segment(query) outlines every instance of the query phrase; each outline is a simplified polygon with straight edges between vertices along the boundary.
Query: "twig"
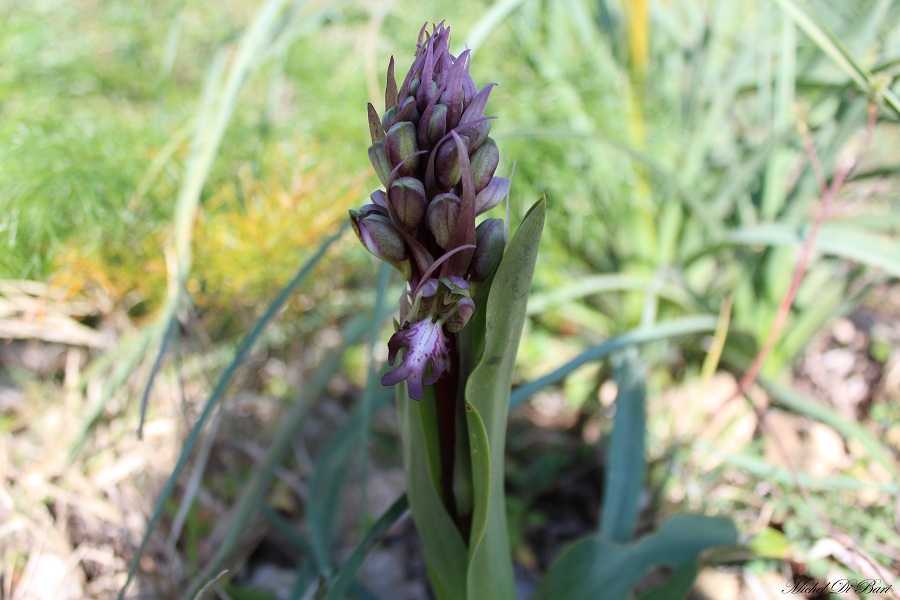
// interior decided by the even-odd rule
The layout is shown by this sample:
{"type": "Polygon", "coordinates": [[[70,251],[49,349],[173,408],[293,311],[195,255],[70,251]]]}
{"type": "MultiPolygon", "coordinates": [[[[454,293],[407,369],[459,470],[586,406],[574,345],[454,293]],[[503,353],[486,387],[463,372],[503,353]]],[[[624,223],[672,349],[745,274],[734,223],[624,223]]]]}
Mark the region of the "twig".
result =
{"type": "MultiPolygon", "coordinates": [[[[800,127],[808,153],[819,183],[822,200],[815,215],[808,235],[799,254],[790,286],[780,305],[774,321],[770,328],[765,341],[748,369],[739,381],[738,388],[733,399],[745,395],[748,389],[756,379],[781,332],[806,271],[806,267],[813,250],[821,226],[828,214],[834,199],[842,188],[844,182],[857,163],[855,158],[840,163],[830,186],[827,185],[821,163],[807,127],[804,122],[800,127]]],[[[862,146],[856,157],[865,155],[870,145],[874,129],[877,111],[877,106],[873,103],[869,105],[867,126],[862,146]]]]}
{"type": "MultiPolygon", "coordinates": [[[[855,558],[860,571],[867,571],[883,574],[884,570],[872,557],[856,550],[857,544],[848,536],[835,528],[818,508],[808,490],[800,480],[798,472],[782,442],[770,429],[767,422],[768,407],[756,405],[746,393],[757,377],[781,332],[806,271],[806,267],[822,224],[829,214],[833,202],[847,178],[856,166],[859,158],[867,153],[874,133],[878,106],[873,102],[868,105],[868,117],[863,142],[856,156],[839,164],[830,186],[827,182],[821,162],[806,124],[801,122],[799,127],[809,159],[817,179],[822,200],[814,216],[810,231],[800,251],[790,286],[784,297],[764,343],[757,353],[748,369],[739,381],[735,393],[719,407],[718,413],[734,400],[741,397],[747,398],[766,436],[771,440],[786,466],[796,487],[813,512],[820,525],[855,558]]],[[[900,599],[900,595],[893,591],[894,597],[900,599]]]]}

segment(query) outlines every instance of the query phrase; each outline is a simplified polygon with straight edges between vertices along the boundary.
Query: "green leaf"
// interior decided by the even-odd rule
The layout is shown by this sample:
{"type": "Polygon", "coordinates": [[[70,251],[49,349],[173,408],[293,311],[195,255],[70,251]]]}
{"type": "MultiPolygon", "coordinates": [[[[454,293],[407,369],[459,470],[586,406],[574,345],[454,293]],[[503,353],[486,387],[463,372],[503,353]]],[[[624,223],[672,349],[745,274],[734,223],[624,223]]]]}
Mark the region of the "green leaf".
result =
{"type": "Polygon", "coordinates": [[[396,385],[396,395],[401,436],[403,443],[403,458],[409,504],[424,547],[425,558],[434,593],[439,600],[466,599],[467,547],[453,519],[446,509],[440,490],[440,486],[436,400],[433,387],[426,386],[423,398],[418,402],[409,398],[406,383],[396,385]]]}
{"type": "MultiPolygon", "coordinates": [[[[815,246],[818,251],[879,268],[894,276],[900,276],[900,242],[888,236],[876,234],[844,225],[823,224],[815,241],[815,246]]],[[[750,245],[763,244],[776,246],[795,245],[802,244],[808,236],[809,226],[784,223],[768,223],[762,225],[735,230],[728,233],[725,239],[730,244],[750,245]]]]}
{"type": "Polygon", "coordinates": [[[622,545],[611,542],[598,535],[581,539],[569,547],[552,563],[533,600],[555,600],[561,598],[568,600],[625,600],[641,577],[652,569],[662,566],[670,566],[678,569],[694,560],[707,548],[737,543],[737,531],[729,520],[699,515],[679,515],[668,520],[655,532],[630,545],[622,545]]]}
{"type": "Polygon", "coordinates": [[[665,584],[655,587],[639,596],[637,600],[680,600],[687,597],[698,574],[700,565],[697,561],[690,561],[673,573],[665,584]]]}
{"type": "Polygon", "coordinates": [[[807,3],[796,0],[776,0],[782,9],[813,42],[825,54],[833,61],[865,92],[875,92],[881,95],[887,104],[900,115],[900,100],[891,91],[887,85],[878,85],[872,73],[866,69],[847,47],[838,35],[817,15],[815,11],[810,9],[807,3]]]}
{"type": "Polygon", "coordinates": [[[761,531],[749,542],[749,546],[752,551],[761,557],[780,559],[784,559],[788,556],[789,546],[788,540],[783,533],[767,526],[761,531]]]}
{"type": "Polygon", "coordinates": [[[516,350],[525,316],[525,310],[544,217],[543,200],[531,210],[510,243],[492,280],[481,285],[476,292],[476,313],[460,334],[462,376],[466,382],[466,418],[468,429],[474,493],[471,537],[467,545],[445,506],[442,495],[436,405],[433,388],[426,387],[424,398],[418,402],[409,399],[405,383],[397,386],[397,399],[404,450],[404,462],[410,506],[423,541],[430,580],[437,598],[451,600],[482,597],[514,598],[514,590],[503,493],[503,456],[509,396],[516,350]]]}
{"type": "Polygon", "coordinates": [[[644,455],[645,421],[644,409],[645,401],[644,373],[635,348],[630,348],[618,356],[615,377],[618,388],[615,418],[606,455],[606,473],[600,530],[605,538],[615,542],[624,543],[630,541],[633,537],[638,514],[640,496],[643,488],[646,463],[644,455]]]}
{"type": "MultiPolygon", "coordinates": [[[[468,376],[465,389],[466,415],[469,433],[474,493],[473,523],[469,547],[467,591],[467,598],[514,599],[515,593],[506,519],[504,488],[504,452],[510,393],[517,349],[525,318],[526,307],[545,216],[545,200],[540,200],[528,213],[510,243],[490,285],[487,301],[484,305],[484,349],[477,364],[468,376]]],[[[470,339],[471,334],[460,338],[463,345],[470,339]]]]}

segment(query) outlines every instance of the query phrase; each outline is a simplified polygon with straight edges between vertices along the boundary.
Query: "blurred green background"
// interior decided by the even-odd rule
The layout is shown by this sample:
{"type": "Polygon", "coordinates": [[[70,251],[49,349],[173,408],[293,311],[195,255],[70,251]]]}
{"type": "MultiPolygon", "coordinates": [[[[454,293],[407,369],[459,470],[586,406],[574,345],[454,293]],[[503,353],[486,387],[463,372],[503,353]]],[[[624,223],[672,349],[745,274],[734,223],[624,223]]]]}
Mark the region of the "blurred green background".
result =
{"type": "MultiPolygon", "coordinates": [[[[267,598],[316,588],[318,574],[333,574],[385,507],[378,494],[397,495],[398,440],[378,379],[399,287],[347,233],[325,244],[379,183],[367,161],[366,101],[382,106],[384,70],[393,54],[401,79],[423,23],[444,20],[452,27],[454,53],[470,46],[475,84],[497,83],[488,108],[504,174],[512,172],[511,227],[542,194],[548,198],[547,220],[519,362],[510,447],[510,518],[524,590],[566,541],[595,527],[606,433],[613,412],[608,349],[638,341],[647,373],[650,481],[642,505],[646,528],[660,515],[687,510],[730,516],[756,555],[740,555],[715,571],[708,598],[777,596],[789,575],[878,577],[894,582],[900,567],[897,503],[900,401],[900,206],[898,194],[900,5],[889,1],[511,0],[448,3],[395,1],[5,0],[0,3],[0,425],[5,442],[0,469],[10,486],[2,509],[30,525],[0,535],[4,585],[35,590],[39,557],[54,551],[77,573],[74,597],[107,597],[122,586],[149,517],[158,512],[133,593],[172,598],[213,564],[218,597],[267,598]],[[753,396],[767,424],[741,399],[728,399],[774,328],[811,230],[817,234],[795,299],[767,352],[753,396]],[[816,159],[827,182],[848,174],[825,215],[816,159]],[[144,443],[134,438],[142,398],[150,401],[144,443]],[[305,264],[311,266],[274,311],[265,311],[305,264]],[[284,575],[285,585],[262,585],[256,574],[262,566],[284,575]],[[31,547],[42,526],[58,533],[42,552],[31,547]],[[342,516],[321,514],[343,502],[342,516]]],[[[385,560],[399,573],[387,584],[364,570],[353,596],[420,597],[424,566],[398,569],[414,535],[394,529],[385,560]]]]}

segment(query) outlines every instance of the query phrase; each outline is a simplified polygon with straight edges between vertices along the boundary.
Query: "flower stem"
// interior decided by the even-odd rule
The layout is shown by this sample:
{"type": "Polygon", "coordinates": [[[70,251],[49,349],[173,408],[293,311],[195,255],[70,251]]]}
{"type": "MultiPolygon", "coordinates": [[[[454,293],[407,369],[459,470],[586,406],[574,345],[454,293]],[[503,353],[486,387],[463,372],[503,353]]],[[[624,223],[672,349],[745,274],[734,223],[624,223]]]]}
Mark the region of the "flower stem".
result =
{"type": "Polygon", "coordinates": [[[458,515],[453,487],[456,439],[456,411],[459,383],[459,353],[456,335],[452,333],[449,337],[449,362],[448,369],[434,385],[437,404],[438,429],[440,454],[442,495],[448,512],[456,522],[458,515]]]}

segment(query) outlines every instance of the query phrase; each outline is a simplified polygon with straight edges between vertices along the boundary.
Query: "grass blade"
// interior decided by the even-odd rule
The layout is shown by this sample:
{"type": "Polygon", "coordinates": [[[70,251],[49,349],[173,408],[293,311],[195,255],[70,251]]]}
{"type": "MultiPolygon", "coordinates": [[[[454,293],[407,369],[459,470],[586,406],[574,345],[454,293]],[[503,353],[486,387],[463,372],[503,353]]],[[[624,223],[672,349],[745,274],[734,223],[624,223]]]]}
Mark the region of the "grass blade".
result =
{"type": "Polygon", "coordinates": [[[240,497],[232,510],[225,535],[217,544],[216,552],[199,574],[195,576],[187,591],[180,597],[190,599],[203,582],[224,565],[239,547],[251,518],[258,508],[278,466],[286,453],[312,406],[312,400],[320,395],[332,377],[340,369],[345,349],[357,343],[367,330],[371,317],[359,317],[349,323],[342,332],[343,343],[341,348],[335,351],[318,365],[312,378],[303,389],[300,396],[283,416],[265,456],[250,480],[244,487],[240,497]]]}
{"type": "Polygon", "coordinates": [[[824,53],[830,58],[866,93],[879,93],[885,101],[896,113],[900,114],[900,101],[887,85],[878,85],[873,76],[854,56],[835,32],[813,11],[809,11],[796,0],[776,0],[783,10],[812,41],[824,53]]]}
{"type": "Polygon", "coordinates": [[[900,480],[900,469],[890,450],[879,440],[858,423],[843,417],[833,409],[822,403],[806,397],[786,386],[777,382],[763,378],[758,378],[758,383],[772,397],[772,404],[791,412],[809,417],[831,427],[846,439],[854,439],[862,445],[873,459],[880,463],[887,471],[895,482],[900,480]]]}
{"type": "Polygon", "coordinates": [[[408,497],[404,494],[393,503],[388,509],[376,522],[357,546],[337,576],[327,595],[325,600],[343,600],[351,586],[354,580],[357,571],[363,563],[366,554],[377,541],[382,536],[392,527],[409,508],[408,497]]]}
{"type": "Polygon", "coordinates": [[[121,600],[137,571],[140,559],[146,548],[153,530],[160,520],[180,474],[183,470],[205,424],[211,415],[239,367],[262,332],[273,319],[292,293],[306,278],[312,270],[324,256],[326,252],[345,232],[347,228],[347,223],[339,231],[324,241],[318,250],[274,299],[265,312],[257,321],[235,352],[234,358],[219,380],[186,440],[179,458],[160,495],[144,536],[136,552],[124,584],[117,597],[121,600]]]}
{"type": "MultiPolygon", "coordinates": [[[[339,505],[344,487],[349,476],[352,456],[360,436],[359,430],[368,429],[370,410],[377,410],[386,404],[394,395],[385,390],[375,400],[370,407],[361,403],[353,416],[339,431],[316,459],[316,466],[310,482],[308,511],[311,543],[318,569],[326,573],[333,568],[332,552],[335,541],[340,513],[334,509],[339,505]]],[[[372,322],[381,323],[384,319],[375,314],[372,322]]]]}
{"type": "MultiPolygon", "coordinates": [[[[837,256],[882,269],[890,275],[900,276],[900,242],[887,236],[880,235],[839,224],[823,224],[816,239],[815,247],[820,252],[837,256]]],[[[809,225],[794,225],[786,223],[770,223],[731,231],[724,240],[729,244],[747,245],[765,244],[774,246],[803,245],[809,231],[809,225]]]]}
{"type": "Polygon", "coordinates": [[[583,365],[602,359],[614,352],[635,344],[640,344],[668,339],[681,336],[715,331],[718,319],[713,316],[691,316],[658,323],[648,327],[640,327],[609,339],[586,350],[570,361],[544,376],[514,389],[510,399],[510,410],[519,407],[533,394],[545,387],[560,383],[571,373],[583,365]]]}

